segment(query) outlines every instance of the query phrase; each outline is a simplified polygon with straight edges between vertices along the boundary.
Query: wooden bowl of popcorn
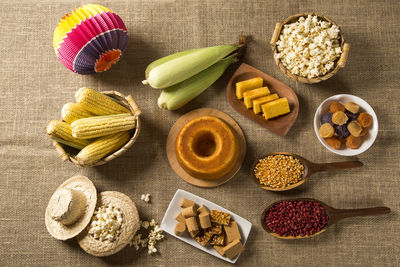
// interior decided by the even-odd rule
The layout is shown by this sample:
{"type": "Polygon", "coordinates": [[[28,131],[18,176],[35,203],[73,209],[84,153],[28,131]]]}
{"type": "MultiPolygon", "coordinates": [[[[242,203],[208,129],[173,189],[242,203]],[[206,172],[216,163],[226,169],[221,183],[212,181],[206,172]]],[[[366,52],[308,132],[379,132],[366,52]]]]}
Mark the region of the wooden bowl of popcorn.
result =
{"type": "Polygon", "coordinates": [[[349,51],[350,45],[346,43],[342,32],[339,26],[332,20],[324,16],[311,12],[293,15],[289,17],[281,23],[277,23],[272,37],[270,43],[276,63],[282,71],[286,75],[293,80],[308,84],[317,83],[328,79],[334,75],[339,69],[344,67],[346,63],[349,51]]]}

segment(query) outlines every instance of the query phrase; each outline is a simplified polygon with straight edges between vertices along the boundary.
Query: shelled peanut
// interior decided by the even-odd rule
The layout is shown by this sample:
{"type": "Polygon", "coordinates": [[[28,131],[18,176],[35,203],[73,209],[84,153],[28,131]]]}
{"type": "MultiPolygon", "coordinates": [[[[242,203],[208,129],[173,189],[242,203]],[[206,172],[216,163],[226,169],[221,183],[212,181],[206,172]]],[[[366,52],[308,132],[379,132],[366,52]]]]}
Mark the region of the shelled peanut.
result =
{"type": "Polygon", "coordinates": [[[63,106],[61,113],[63,120],[54,120],[50,121],[47,127],[47,132],[53,140],[64,145],[80,150],[76,158],[80,164],[91,164],[99,160],[105,156],[117,150],[129,141],[130,137],[129,131],[136,127],[136,116],[132,114],[130,110],[115,101],[111,98],[93,89],[82,87],[75,93],[76,103],[68,103],[63,106]]]}

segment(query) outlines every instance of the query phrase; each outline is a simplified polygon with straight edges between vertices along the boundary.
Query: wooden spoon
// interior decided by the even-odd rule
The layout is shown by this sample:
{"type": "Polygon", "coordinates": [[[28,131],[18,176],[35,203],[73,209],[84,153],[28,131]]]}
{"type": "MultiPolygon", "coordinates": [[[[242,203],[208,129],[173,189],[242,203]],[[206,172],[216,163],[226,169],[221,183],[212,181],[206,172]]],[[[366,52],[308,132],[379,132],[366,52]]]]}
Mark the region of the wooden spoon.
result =
{"type": "Polygon", "coordinates": [[[255,161],[252,166],[250,172],[251,172],[251,176],[253,180],[257,185],[266,190],[275,191],[285,191],[290,190],[297,187],[306,182],[307,178],[316,172],[338,170],[343,169],[354,168],[363,166],[363,163],[359,161],[335,162],[333,163],[315,163],[311,162],[300,156],[295,154],[284,152],[273,152],[255,161]],[[304,167],[304,173],[301,180],[298,183],[292,184],[284,188],[274,188],[266,186],[261,184],[257,178],[256,178],[254,170],[256,166],[260,159],[270,156],[271,155],[283,155],[292,156],[300,161],[304,167]]]}
{"type": "Polygon", "coordinates": [[[298,200],[307,201],[312,201],[320,203],[324,207],[329,218],[327,225],[322,229],[318,232],[314,234],[305,236],[295,236],[297,237],[289,236],[281,236],[271,231],[266,224],[265,219],[266,214],[269,209],[276,204],[282,202],[282,200],[274,203],[268,206],[263,212],[261,216],[261,224],[263,229],[270,234],[278,238],[285,239],[293,239],[308,238],[313,237],[322,233],[326,231],[326,229],[341,220],[345,218],[363,216],[371,216],[376,215],[387,214],[391,212],[390,208],[386,207],[377,207],[358,209],[337,209],[330,206],[318,200],[310,198],[296,198],[298,199],[283,200],[286,201],[300,201],[298,200]]]}
{"type": "Polygon", "coordinates": [[[251,120],[257,123],[263,127],[280,136],[285,136],[293,125],[297,118],[299,110],[299,102],[297,96],[293,90],[285,84],[271,76],[249,65],[242,63],[233,75],[227,85],[226,92],[227,99],[230,105],[239,113],[251,120]],[[290,108],[290,112],[275,118],[267,120],[260,114],[254,114],[253,110],[245,107],[243,100],[237,99],[236,94],[236,83],[242,81],[256,77],[261,77],[264,81],[264,86],[267,86],[271,90],[271,94],[276,93],[281,97],[279,98],[286,97],[289,103],[290,108]]]}

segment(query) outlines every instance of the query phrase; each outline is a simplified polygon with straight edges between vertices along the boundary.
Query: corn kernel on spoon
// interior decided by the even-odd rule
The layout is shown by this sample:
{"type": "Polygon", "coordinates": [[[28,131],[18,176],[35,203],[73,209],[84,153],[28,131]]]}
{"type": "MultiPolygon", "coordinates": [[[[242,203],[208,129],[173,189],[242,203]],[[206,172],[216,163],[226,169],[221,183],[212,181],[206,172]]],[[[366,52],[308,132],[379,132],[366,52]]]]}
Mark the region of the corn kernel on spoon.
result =
{"type": "Polygon", "coordinates": [[[273,191],[285,191],[293,189],[301,185],[306,182],[308,177],[315,173],[323,171],[331,171],[343,169],[354,168],[363,166],[363,163],[359,161],[335,162],[333,163],[315,163],[308,160],[298,155],[290,153],[284,152],[273,152],[255,161],[252,166],[250,172],[252,179],[257,185],[266,190],[273,191]],[[261,184],[256,177],[255,172],[255,168],[258,162],[262,159],[272,155],[280,155],[291,156],[296,159],[298,159],[304,167],[304,172],[300,179],[297,183],[291,184],[282,188],[275,188],[261,184]]]}
{"type": "Polygon", "coordinates": [[[334,208],[318,200],[310,198],[299,198],[295,199],[282,200],[284,201],[307,201],[318,202],[324,209],[329,218],[327,224],[319,231],[311,235],[297,236],[282,236],[275,233],[269,228],[266,222],[265,218],[269,209],[282,201],[278,201],[270,205],[265,209],[261,215],[261,225],[264,230],[268,233],[275,237],[282,239],[293,239],[310,238],[320,234],[326,231],[328,227],[329,227],[341,220],[346,218],[364,216],[373,216],[378,215],[387,214],[391,212],[390,208],[386,207],[376,207],[356,209],[340,209],[334,208]]]}

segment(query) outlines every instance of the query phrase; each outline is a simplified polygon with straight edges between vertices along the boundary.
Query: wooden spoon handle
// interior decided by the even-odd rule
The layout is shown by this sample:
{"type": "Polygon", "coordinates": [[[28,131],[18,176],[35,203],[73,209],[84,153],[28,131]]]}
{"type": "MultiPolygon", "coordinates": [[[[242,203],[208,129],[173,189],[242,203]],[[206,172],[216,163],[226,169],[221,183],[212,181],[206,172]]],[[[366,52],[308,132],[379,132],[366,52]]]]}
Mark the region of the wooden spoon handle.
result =
{"type": "Polygon", "coordinates": [[[368,216],[386,214],[391,212],[390,208],[386,207],[371,207],[373,208],[353,209],[336,209],[331,212],[332,213],[332,217],[334,217],[335,221],[337,221],[345,218],[361,216],[368,216]]]}
{"type": "Polygon", "coordinates": [[[325,171],[338,170],[343,169],[354,168],[363,166],[363,163],[359,161],[349,161],[347,162],[342,162],[328,163],[324,163],[318,164],[314,163],[311,168],[313,172],[325,171]]]}

